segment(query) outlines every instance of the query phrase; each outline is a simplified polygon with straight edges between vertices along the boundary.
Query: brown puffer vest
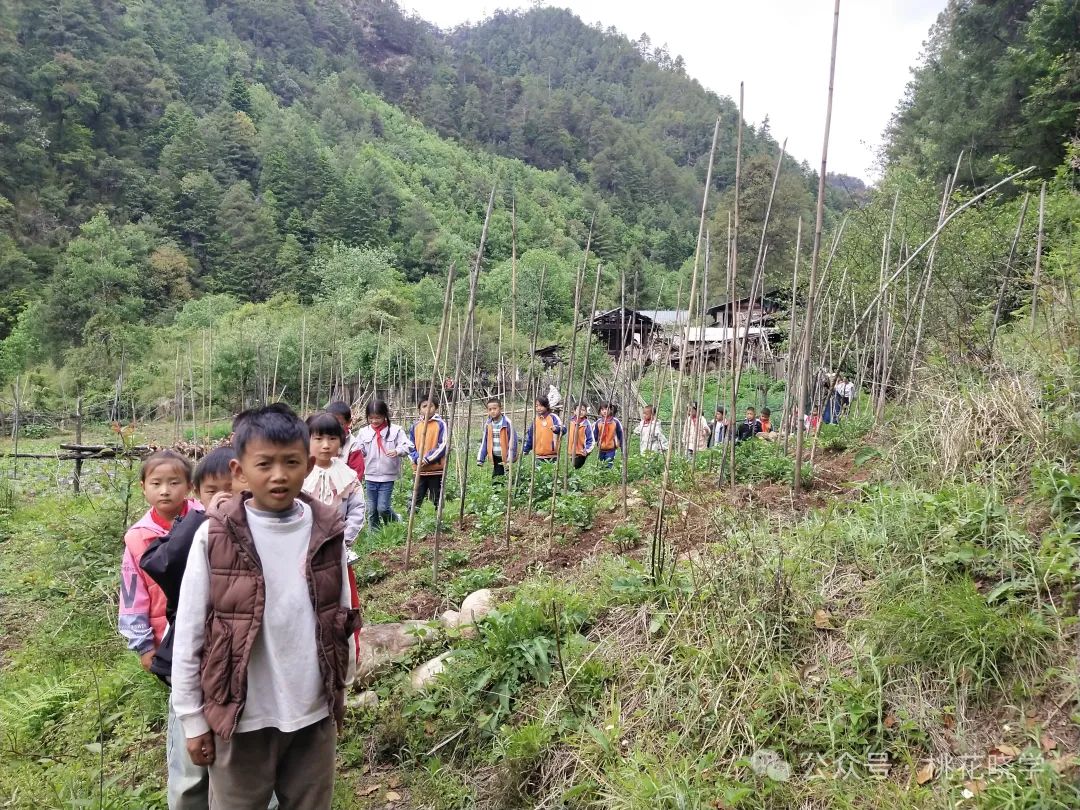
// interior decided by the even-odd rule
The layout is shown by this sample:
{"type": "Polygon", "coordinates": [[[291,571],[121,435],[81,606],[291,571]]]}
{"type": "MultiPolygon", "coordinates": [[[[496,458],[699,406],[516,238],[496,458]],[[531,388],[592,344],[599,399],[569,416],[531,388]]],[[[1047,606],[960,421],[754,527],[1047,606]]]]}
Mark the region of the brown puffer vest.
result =
{"type": "MultiPolygon", "coordinates": [[[[244,503],[252,496],[248,491],[208,510],[208,556],[210,576],[210,609],[207,616],[201,671],[205,718],[216,735],[230,740],[245,706],[247,694],[247,670],[254,642],[262,624],[265,594],[261,563],[249,528],[244,503]]],[[[343,540],[344,522],[340,510],[331,509],[303,495],[299,496],[312,511],[313,523],[306,565],[309,592],[316,614],[316,649],[329,711],[340,727],[344,714],[344,691],[352,635],[359,625],[359,611],[341,607],[343,540]]]]}

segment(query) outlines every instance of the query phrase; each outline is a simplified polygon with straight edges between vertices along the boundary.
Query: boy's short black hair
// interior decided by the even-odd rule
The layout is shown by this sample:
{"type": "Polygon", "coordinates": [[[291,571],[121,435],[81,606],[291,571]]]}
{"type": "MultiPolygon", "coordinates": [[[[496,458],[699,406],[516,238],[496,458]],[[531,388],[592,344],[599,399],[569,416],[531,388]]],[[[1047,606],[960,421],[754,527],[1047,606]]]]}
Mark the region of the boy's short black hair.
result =
{"type": "Polygon", "coordinates": [[[335,416],[343,416],[348,424],[352,422],[352,414],[350,406],[345,401],[335,401],[330,403],[326,408],[326,412],[335,416]]]}
{"type": "Polygon", "coordinates": [[[535,403],[543,406],[546,410],[550,410],[550,404],[549,400],[547,396],[539,396],[535,398],[535,403]]]}
{"type": "Polygon", "coordinates": [[[310,446],[310,438],[307,426],[288,405],[280,402],[266,406],[247,410],[238,415],[234,420],[233,447],[238,458],[243,457],[248,443],[253,440],[261,439],[276,445],[288,445],[301,441],[306,453],[310,446]]]}
{"type": "Polygon", "coordinates": [[[490,405],[494,404],[499,406],[501,409],[502,405],[502,401],[497,397],[492,396],[487,400],[486,405],[490,405]]]}
{"type": "Polygon", "coordinates": [[[327,411],[320,411],[310,415],[305,421],[310,436],[330,436],[336,438],[341,442],[345,442],[345,431],[337,417],[334,413],[327,411]]]}
{"type": "Polygon", "coordinates": [[[205,479],[213,477],[232,477],[230,462],[237,457],[235,450],[231,447],[216,447],[200,460],[195,469],[192,481],[193,489],[198,490],[205,479]]]}
{"type": "Polygon", "coordinates": [[[597,410],[602,410],[607,409],[612,416],[617,415],[618,409],[614,403],[610,402],[602,402],[597,410]]]}
{"type": "Polygon", "coordinates": [[[764,416],[771,416],[771,410],[767,407],[763,407],[760,413],[764,416]]]}
{"type": "Polygon", "coordinates": [[[440,406],[440,402],[437,396],[431,395],[433,396],[426,396],[422,397],[418,403],[418,408],[423,406],[426,403],[431,403],[437,410],[440,406]]]}

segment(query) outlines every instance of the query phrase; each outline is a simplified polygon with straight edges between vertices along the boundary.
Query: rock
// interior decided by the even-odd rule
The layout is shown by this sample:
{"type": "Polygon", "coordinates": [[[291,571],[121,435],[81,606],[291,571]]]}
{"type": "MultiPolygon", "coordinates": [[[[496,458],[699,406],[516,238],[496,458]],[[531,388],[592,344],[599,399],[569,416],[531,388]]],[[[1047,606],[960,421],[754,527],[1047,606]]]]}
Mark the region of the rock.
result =
{"type": "Polygon", "coordinates": [[[706,562],[706,558],[700,549],[692,549],[688,551],[680,553],[677,558],[677,562],[689,562],[694,567],[702,567],[706,562]]]}
{"type": "Polygon", "coordinates": [[[448,651],[414,668],[410,674],[410,682],[414,690],[420,691],[424,689],[432,683],[438,675],[442,673],[445,669],[445,661],[452,653],[448,651]]]}
{"type": "Polygon", "coordinates": [[[489,614],[494,606],[493,592],[489,589],[482,589],[469,594],[463,601],[458,619],[458,627],[472,625],[489,614]]]}
{"type": "Polygon", "coordinates": [[[440,615],[440,620],[444,628],[455,628],[459,625],[460,615],[458,611],[448,610],[440,615]]]}
{"type": "Polygon", "coordinates": [[[376,692],[369,690],[358,694],[349,696],[346,702],[347,708],[358,709],[375,709],[379,704],[379,697],[376,692]]]}
{"type": "Polygon", "coordinates": [[[627,502],[627,509],[634,509],[643,507],[646,505],[644,499],[637,497],[628,497],[627,502]]]}
{"type": "Polygon", "coordinates": [[[359,636],[359,655],[357,663],[356,682],[362,686],[368,686],[388,670],[393,663],[401,658],[422,640],[428,640],[438,632],[429,622],[414,620],[404,622],[367,625],[362,628],[359,636]]]}

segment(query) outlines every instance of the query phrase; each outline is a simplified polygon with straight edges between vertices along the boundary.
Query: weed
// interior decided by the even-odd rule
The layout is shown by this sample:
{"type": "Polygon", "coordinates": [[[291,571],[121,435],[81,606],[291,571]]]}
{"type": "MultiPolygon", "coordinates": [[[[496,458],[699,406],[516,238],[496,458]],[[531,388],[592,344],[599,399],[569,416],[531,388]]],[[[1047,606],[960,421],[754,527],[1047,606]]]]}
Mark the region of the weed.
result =
{"type": "Polygon", "coordinates": [[[610,540],[617,551],[622,552],[628,551],[640,545],[642,537],[640,529],[632,525],[621,525],[614,528],[610,536],[610,540]]]}
{"type": "Polygon", "coordinates": [[[866,624],[867,633],[876,648],[893,656],[895,661],[915,664],[948,677],[956,683],[980,690],[991,684],[1005,688],[1004,671],[1010,665],[1026,674],[1048,663],[1052,650],[1052,632],[1041,616],[1015,604],[991,605],[970,579],[940,585],[929,592],[920,590],[896,596],[878,605],[866,624]]]}
{"type": "Polygon", "coordinates": [[[471,593],[478,590],[491,587],[502,579],[502,569],[494,565],[473,569],[468,569],[461,572],[451,581],[446,586],[446,594],[458,603],[471,593]]]}

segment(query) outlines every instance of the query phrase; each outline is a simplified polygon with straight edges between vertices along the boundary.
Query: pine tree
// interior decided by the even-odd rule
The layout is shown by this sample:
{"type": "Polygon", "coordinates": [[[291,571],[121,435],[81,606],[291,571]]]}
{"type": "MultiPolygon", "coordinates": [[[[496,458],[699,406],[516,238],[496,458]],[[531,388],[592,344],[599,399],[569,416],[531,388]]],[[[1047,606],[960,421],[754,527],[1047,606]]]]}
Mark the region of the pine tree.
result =
{"type": "Polygon", "coordinates": [[[249,116],[252,114],[252,99],[248,86],[242,77],[238,74],[234,74],[228,91],[226,95],[226,101],[233,110],[243,113],[249,116]]]}

